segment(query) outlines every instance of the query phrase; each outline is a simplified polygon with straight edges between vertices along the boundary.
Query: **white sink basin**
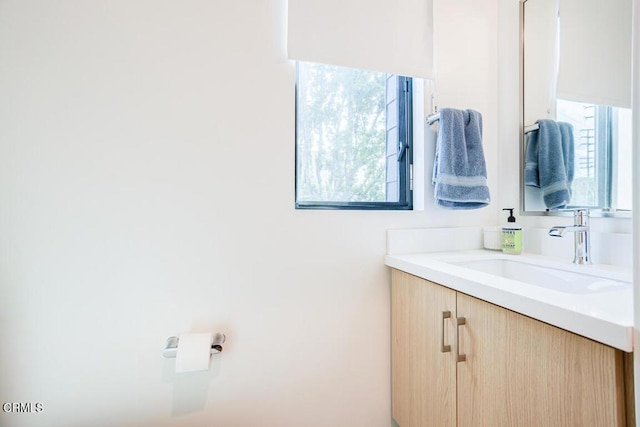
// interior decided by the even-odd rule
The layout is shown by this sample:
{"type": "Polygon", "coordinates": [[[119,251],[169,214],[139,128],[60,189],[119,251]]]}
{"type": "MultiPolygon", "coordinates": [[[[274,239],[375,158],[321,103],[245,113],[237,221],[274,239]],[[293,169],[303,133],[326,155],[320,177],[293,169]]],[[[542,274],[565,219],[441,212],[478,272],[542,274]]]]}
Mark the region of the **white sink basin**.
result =
{"type": "Polygon", "coordinates": [[[457,260],[450,263],[478,271],[561,292],[573,294],[593,294],[631,289],[631,282],[616,280],[606,277],[606,272],[599,272],[591,267],[569,266],[575,269],[583,268],[585,270],[580,272],[540,265],[531,262],[526,259],[484,258],[486,259],[457,260]]]}

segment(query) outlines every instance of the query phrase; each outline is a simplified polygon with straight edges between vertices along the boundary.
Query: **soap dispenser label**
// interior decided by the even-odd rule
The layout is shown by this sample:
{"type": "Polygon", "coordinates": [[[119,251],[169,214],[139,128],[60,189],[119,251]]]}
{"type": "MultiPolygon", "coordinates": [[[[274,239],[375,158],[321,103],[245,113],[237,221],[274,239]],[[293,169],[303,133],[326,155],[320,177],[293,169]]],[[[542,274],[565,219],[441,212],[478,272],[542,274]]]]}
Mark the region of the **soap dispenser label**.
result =
{"type": "Polygon", "coordinates": [[[522,249],[522,229],[502,229],[502,248],[505,253],[517,254],[521,253],[522,249]]]}

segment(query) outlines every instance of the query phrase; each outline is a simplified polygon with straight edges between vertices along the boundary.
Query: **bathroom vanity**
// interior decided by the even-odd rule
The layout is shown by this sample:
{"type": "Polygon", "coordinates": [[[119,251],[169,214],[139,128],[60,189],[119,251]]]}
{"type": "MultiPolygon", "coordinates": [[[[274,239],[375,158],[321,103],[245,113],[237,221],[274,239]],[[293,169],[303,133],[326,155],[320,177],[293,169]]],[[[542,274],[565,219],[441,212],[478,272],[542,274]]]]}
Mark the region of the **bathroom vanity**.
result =
{"type": "Polygon", "coordinates": [[[393,417],[401,427],[448,426],[635,426],[633,401],[631,284],[625,272],[612,268],[606,271],[562,265],[560,269],[550,260],[540,256],[511,257],[493,252],[479,250],[428,254],[386,255],[386,264],[392,268],[392,373],[393,417]],[[556,287],[548,274],[556,277],[556,287]]]}
{"type": "MultiPolygon", "coordinates": [[[[392,401],[393,417],[401,427],[451,426],[465,427],[558,426],[592,427],[635,426],[633,370],[633,290],[631,269],[609,265],[572,265],[568,250],[566,261],[532,254],[510,256],[483,250],[482,233],[475,229],[454,228],[425,230],[389,230],[385,263],[391,268],[392,401]]],[[[570,210],[589,207],[592,217],[630,218],[633,162],[628,150],[632,143],[631,96],[632,2],[625,0],[608,2],[572,0],[568,1],[524,0],[520,1],[520,81],[521,85],[520,156],[520,214],[534,216],[571,216],[570,210]],[[545,141],[557,149],[551,156],[539,144],[549,120],[558,126],[558,135],[545,141]],[[570,192],[569,199],[546,200],[558,187],[570,192]],[[553,160],[553,164],[542,164],[545,158],[553,160]]],[[[574,225],[565,224],[548,229],[550,236],[562,236],[564,231],[576,232],[574,262],[589,264],[588,225],[584,214],[574,210],[574,225]]],[[[616,247],[615,255],[606,258],[601,250],[598,262],[631,266],[632,262],[615,259],[633,255],[631,235],[616,238],[615,233],[600,233],[600,248],[616,247]],[[626,245],[605,245],[611,239],[622,239],[626,245]]],[[[524,249],[549,254],[550,242],[543,243],[531,229],[532,238],[524,249]]]]}

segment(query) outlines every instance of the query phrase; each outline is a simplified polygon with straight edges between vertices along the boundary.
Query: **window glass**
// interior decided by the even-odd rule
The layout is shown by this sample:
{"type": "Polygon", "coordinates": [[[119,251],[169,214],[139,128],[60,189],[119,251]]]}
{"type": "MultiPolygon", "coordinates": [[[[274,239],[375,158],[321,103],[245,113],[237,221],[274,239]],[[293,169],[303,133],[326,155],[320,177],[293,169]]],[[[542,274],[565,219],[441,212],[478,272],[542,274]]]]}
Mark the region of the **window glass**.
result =
{"type": "Polygon", "coordinates": [[[631,137],[630,130],[631,110],[629,109],[558,99],[556,104],[558,120],[572,124],[574,131],[575,154],[574,159],[574,178],[572,188],[571,206],[601,207],[607,209],[613,208],[624,210],[631,210],[630,190],[631,176],[631,137]]]}
{"type": "Polygon", "coordinates": [[[311,63],[299,62],[297,66],[296,107],[296,207],[301,208],[352,208],[407,209],[411,207],[410,181],[411,133],[411,80],[404,77],[356,69],[311,63]]]}

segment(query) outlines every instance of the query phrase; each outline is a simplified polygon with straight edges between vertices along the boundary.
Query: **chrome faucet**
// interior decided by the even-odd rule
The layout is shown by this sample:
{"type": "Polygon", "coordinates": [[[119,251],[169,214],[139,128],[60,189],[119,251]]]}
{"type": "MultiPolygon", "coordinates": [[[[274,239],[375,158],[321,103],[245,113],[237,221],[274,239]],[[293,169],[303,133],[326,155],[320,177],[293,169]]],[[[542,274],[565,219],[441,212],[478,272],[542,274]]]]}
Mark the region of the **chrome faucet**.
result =
{"type": "Polygon", "coordinates": [[[574,232],[574,255],[573,264],[591,264],[590,254],[589,233],[589,209],[577,209],[572,212],[574,212],[574,226],[555,226],[550,229],[548,233],[550,236],[557,237],[562,237],[566,231],[574,232]]]}

